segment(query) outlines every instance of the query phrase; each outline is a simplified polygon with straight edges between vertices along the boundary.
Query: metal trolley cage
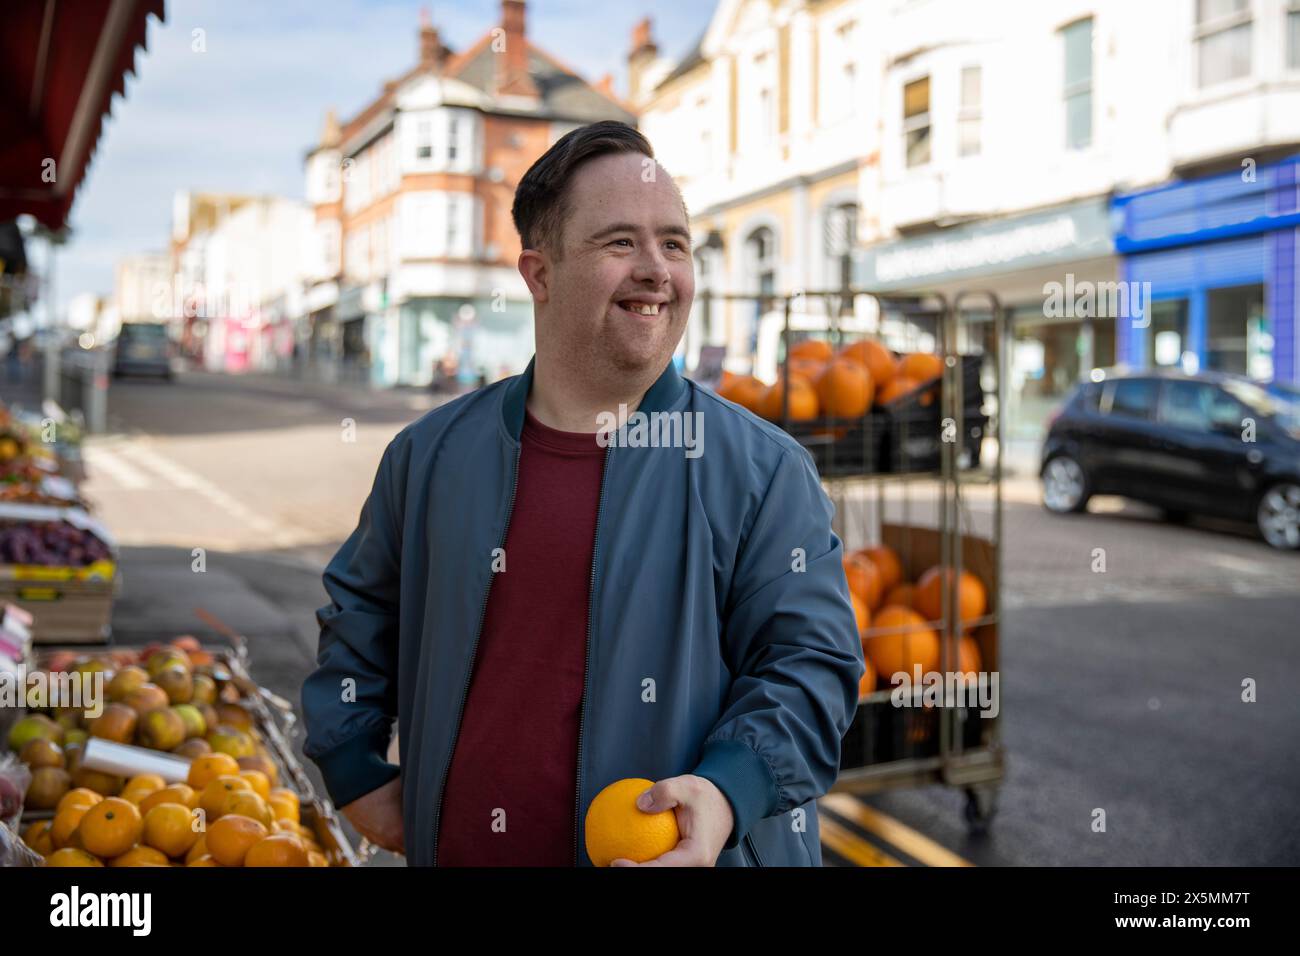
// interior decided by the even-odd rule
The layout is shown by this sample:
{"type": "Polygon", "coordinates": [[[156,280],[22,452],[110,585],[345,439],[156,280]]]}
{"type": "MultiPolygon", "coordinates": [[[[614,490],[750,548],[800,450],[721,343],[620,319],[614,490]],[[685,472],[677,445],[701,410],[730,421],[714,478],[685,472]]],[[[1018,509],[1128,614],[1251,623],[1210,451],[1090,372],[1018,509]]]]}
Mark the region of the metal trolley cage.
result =
{"type": "MultiPolygon", "coordinates": [[[[844,543],[845,555],[869,544],[890,543],[913,579],[924,569],[917,562],[955,569],[942,592],[942,621],[932,625],[940,637],[940,672],[957,670],[960,634],[969,629],[980,645],[983,671],[996,676],[1000,701],[1000,642],[1003,521],[1001,424],[1004,407],[1008,321],[1005,309],[994,293],[978,290],[960,292],[950,298],[936,293],[898,295],[843,288],[782,294],[701,294],[706,321],[722,305],[730,334],[737,302],[755,330],[750,337],[750,369],[754,372],[763,323],[780,322],[778,376],[790,381],[790,349],[800,337],[826,339],[835,351],[857,338],[874,337],[900,352],[931,351],[943,360],[940,381],[916,392],[927,406],[937,398],[942,434],[934,457],[913,462],[898,452],[913,437],[932,439],[932,409],[924,421],[925,436],[909,436],[909,416],[877,409],[854,421],[823,416],[808,422],[790,421],[790,388],[784,389],[780,423],[814,454],[824,486],[836,509],[832,528],[844,543]],[[963,628],[959,621],[959,576],[968,565],[985,580],[989,603],[983,616],[963,628]],[[981,464],[980,445],[986,437],[994,441],[993,461],[981,464]],[[988,512],[977,519],[971,500],[972,493],[983,493],[988,512]],[[978,400],[972,407],[971,376],[978,382],[978,400]],[[882,435],[891,451],[880,454],[882,435]]],[[[1005,770],[1000,716],[981,717],[971,708],[942,704],[928,709],[929,724],[912,721],[918,708],[890,707],[891,689],[863,696],[854,721],[899,721],[905,751],[919,741],[935,751],[842,768],[832,791],[862,795],[936,783],[964,790],[964,817],[973,832],[986,830],[996,812],[997,791],[1005,770]]],[[[891,633],[875,628],[867,636],[891,633]]],[[[907,405],[901,398],[889,406],[907,405]]]]}

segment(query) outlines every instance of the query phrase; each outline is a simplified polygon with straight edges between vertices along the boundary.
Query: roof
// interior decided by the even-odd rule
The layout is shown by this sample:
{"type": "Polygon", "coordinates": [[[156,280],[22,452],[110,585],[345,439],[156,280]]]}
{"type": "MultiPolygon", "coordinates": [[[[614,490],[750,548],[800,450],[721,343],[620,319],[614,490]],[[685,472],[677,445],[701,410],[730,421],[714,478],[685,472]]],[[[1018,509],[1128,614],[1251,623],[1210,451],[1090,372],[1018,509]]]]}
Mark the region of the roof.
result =
{"type": "Polygon", "coordinates": [[[0,37],[0,74],[5,90],[0,105],[0,221],[28,213],[53,230],[64,227],[75,196],[93,156],[114,94],[124,94],[126,73],[134,74],[136,48],[145,48],[148,15],[165,20],[164,0],[81,0],[77,3],[32,2],[6,5],[0,37]],[[53,159],[53,182],[47,172],[53,159]]]}
{"type": "Polygon", "coordinates": [[[707,32],[707,28],[699,37],[693,47],[671,71],[655,86],[656,91],[677,78],[683,76],[705,61],[703,49],[707,32]]]}
{"type": "MultiPolygon", "coordinates": [[[[614,98],[603,93],[553,56],[528,41],[528,71],[540,94],[539,109],[526,111],[529,116],[591,122],[613,119],[635,124],[636,115],[614,98]]],[[[491,51],[489,33],[468,50],[465,55],[449,64],[449,75],[489,94],[493,93],[498,56],[491,51]]],[[[516,112],[513,108],[505,107],[504,112],[516,112]]]]}

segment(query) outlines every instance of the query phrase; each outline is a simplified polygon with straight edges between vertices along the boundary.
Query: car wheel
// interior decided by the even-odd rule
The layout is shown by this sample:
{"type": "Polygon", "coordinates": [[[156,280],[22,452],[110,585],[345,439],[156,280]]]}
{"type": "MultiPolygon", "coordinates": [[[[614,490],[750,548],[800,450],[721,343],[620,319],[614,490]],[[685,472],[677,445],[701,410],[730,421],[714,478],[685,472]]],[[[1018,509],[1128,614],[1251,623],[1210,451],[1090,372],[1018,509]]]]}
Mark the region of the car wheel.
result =
{"type": "Polygon", "coordinates": [[[1091,493],[1086,475],[1081,465],[1074,459],[1066,455],[1060,455],[1051,459],[1044,468],[1042,476],[1043,494],[1043,504],[1048,510],[1059,514],[1084,512],[1091,493]]]}
{"type": "Polygon", "coordinates": [[[1300,549],[1300,484],[1286,482],[1272,486],[1262,495],[1257,508],[1257,525],[1266,542],[1273,547],[1284,550],[1300,549]]]}

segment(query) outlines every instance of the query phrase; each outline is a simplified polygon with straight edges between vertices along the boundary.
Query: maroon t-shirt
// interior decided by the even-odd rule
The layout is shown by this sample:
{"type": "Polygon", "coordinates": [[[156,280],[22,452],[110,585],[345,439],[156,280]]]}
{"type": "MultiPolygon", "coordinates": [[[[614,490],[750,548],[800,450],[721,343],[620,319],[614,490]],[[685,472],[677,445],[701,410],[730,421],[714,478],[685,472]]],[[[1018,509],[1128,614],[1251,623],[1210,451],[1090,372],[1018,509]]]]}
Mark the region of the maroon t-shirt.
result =
{"type": "Polygon", "coordinates": [[[573,866],[574,851],[577,746],[586,661],[589,591],[599,495],[606,449],[598,446],[595,434],[565,432],[548,427],[526,411],[516,495],[505,542],[505,570],[493,576],[466,704],[446,783],[439,825],[437,860],[439,866],[573,866]]]}

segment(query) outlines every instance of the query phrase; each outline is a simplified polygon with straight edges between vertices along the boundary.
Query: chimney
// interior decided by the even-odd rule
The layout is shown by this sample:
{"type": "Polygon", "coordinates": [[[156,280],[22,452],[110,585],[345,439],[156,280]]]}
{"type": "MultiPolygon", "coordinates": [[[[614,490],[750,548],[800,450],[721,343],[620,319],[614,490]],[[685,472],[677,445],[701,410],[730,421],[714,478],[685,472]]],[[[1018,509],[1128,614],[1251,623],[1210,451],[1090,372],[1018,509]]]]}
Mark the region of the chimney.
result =
{"type": "Polygon", "coordinates": [[[500,94],[537,98],[539,94],[527,67],[528,63],[524,0],[502,0],[502,11],[501,34],[493,40],[492,49],[496,57],[496,93],[500,94]],[[499,48],[504,43],[504,49],[499,48]]]}
{"type": "Polygon", "coordinates": [[[595,88],[607,96],[612,98],[616,98],[613,86],[613,77],[611,73],[606,72],[595,85],[595,88]]]}
{"type": "Polygon", "coordinates": [[[629,102],[636,104],[641,102],[648,89],[643,89],[643,80],[646,69],[657,59],[658,49],[651,36],[652,18],[645,17],[635,25],[632,32],[631,49],[628,55],[629,102]]]}
{"type": "Polygon", "coordinates": [[[431,24],[429,12],[427,7],[422,7],[420,15],[419,46],[419,61],[420,65],[440,72],[445,61],[446,48],[442,44],[438,29],[431,24]]]}
{"type": "Polygon", "coordinates": [[[341,131],[335,110],[331,107],[327,111],[324,122],[320,143],[320,148],[337,148],[341,139],[341,131]]]}

